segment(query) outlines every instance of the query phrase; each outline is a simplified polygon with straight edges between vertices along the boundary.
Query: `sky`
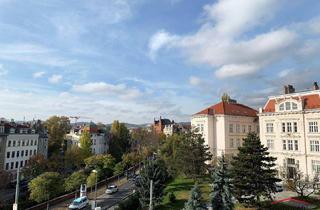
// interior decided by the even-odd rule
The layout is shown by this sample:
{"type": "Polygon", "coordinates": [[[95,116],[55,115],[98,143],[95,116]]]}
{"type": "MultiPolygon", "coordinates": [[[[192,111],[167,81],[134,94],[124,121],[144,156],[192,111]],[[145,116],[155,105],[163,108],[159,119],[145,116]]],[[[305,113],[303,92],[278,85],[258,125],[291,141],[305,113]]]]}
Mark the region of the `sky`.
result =
{"type": "Polygon", "coordinates": [[[178,0],[22,0],[0,0],[0,117],[19,120],[45,119],[53,115],[76,116],[82,117],[81,121],[93,121],[107,123],[117,120],[133,123],[151,123],[155,117],[165,117],[178,121],[190,121],[191,115],[219,101],[222,94],[227,93],[239,102],[254,108],[262,107],[268,96],[281,93],[285,84],[293,84],[298,91],[311,88],[313,81],[320,81],[320,0],[314,0],[178,0]]]}

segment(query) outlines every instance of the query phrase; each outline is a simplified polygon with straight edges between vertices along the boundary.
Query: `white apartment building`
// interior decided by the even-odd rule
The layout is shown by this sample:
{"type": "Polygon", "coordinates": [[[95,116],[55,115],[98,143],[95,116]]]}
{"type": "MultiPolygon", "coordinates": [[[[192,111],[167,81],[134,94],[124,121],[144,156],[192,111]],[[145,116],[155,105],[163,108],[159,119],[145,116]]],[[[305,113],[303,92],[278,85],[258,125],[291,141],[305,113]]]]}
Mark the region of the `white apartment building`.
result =
{"type": "Polygon", "coordinates": [[[292,85],[285,86],[285,90],[284,94],[275,96],[270,96],[264,107],[259,110],[260,134],[261,142],[269,148],[270,155],[271,155],[277,158],[277,164],[280,171],[284,170],[290,179],[298,168],[305,176],[312,176],[312,174],[320,172],[320,134],[319,130],[320,120],[320,91],[316,82],[311,90],[299,92],[296,92],[292,85]]]}
{"type": "Polygon", "coordinates": [[[233,100],[228,97],[222,101],[199,112],[193,115],[191,119],[191,123],[192,129],[197,128],[198,132],[202,134],[206,144],[210,146],[210,150],[214,157],[220,156],[223,152],[227,156],[231,156],[237,153],[237,148],[242,145],[243,138],[245,138],[248,132],[258,132],[259,128],[257,113],[257,111],[247,106],[240,104],[233,100]]]}
{"type": "Polygon", "coordinates": [[[21,125],[13,123],[0,123],[0,134],[2,142],[1,147],[2,169],[11,172],[13,175],[19,167],[22,168],[25,166],[30,158],[38,153],[37,148],[38,150],[38,143],[39,135],[32,129],[25,125],[21,125]]]}
{"type": "Polygon", "coordinates": [[[96,155],[98,154],[102,154],[106,153],[108,149],[107,138],[106,134],[98,130],[95,124],[91,123],[87,126],[83,126],[80,128],[73,128],[70,132],[70,133],[66,135],[69,147],[73,145],[80,147],[80,138],[83,131],[86,130],[90,133],[92,144],[91,149],[92,153],[96,155]]]}

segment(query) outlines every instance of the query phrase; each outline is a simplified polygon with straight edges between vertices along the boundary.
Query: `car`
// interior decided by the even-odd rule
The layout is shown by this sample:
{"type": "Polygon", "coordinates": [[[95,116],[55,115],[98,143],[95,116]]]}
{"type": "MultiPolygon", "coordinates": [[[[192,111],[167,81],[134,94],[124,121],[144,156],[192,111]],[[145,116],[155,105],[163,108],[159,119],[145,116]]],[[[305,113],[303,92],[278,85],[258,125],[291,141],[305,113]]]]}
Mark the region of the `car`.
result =
{"type": "Polygon", "coordinates": [[[67,208],[72,209],[81,209],[87,206],[89,202],[87,197],[85,196],[77,198],[69,205],[69,207],[67,208]]]}
{"type": "Polygon", "coordinates": [[[106,191],[107,194],[112,194],[118,191],[118,189],[117,185],[112,185],[108,186],[108,187],[106,191]]]}
{"type": "Polygon", "coordinates": [[[281,182],[276,182],[275,184],[276,192],[282,192],[283,190],[283,183],[281,182]]]}

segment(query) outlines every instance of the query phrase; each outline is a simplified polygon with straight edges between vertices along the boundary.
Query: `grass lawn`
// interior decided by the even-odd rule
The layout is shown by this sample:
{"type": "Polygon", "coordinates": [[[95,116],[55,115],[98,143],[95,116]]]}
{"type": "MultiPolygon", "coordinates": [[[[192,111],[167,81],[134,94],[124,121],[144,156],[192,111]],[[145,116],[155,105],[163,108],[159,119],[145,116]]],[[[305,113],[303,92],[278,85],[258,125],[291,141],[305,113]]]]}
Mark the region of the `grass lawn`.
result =
{"type": "MultiPolygon", "coordinates": [[[[169,182],[166,188],[165,189],[165,196],[162,205],[157,208],[159,210],[168,210],[166,209],[175,210],[180,210],[184,207],[184,203],[189,199],[190,193],[191,190],[194,185],[194,181],[191,179],[184,177],[178,177],[169,182]],[[171,191],[172,192],[174,193],[176,197],[176,202],[172,204],[169,200],[168,195],[171,191]]],[[[208,202],[211,188],[209,185],[210,181],[209,177],[204,177],[199,180],[199,186],[203,194],[204,202],[208,202]]]]}

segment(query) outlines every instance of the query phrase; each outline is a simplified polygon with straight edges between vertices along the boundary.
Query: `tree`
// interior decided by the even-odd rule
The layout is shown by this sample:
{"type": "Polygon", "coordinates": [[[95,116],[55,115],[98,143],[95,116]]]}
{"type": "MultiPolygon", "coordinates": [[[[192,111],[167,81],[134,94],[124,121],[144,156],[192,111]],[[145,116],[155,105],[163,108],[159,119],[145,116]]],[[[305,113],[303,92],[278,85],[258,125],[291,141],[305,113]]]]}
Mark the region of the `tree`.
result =
{"type": "Polygon", "coordinates": [[[91,170],[95,169],[98,171],[99,171],[100,176],[104,177],[108,177],[112,175],[114,166],[115,166],[115,158],[114,158],[109,154],[103,155],[102,154],[98,155],[92,156],[84,160],[86,167],[86,168],[91,170]]]}
{"type": "Polygon", "coordinates": [[[86,158],[91,156],[92,154],[91,148],[92,144],[91,136],[90,135],[89,131],[85,130],[86,131],[83,131],[80,137],[80,147],[83,154],[83,157],[86,158]]]}
{"type": "Polygon", "coordinates": [[[95,184],[97,180],[97,176],[99,176],[99,174],[97,173],[91,172],[89,176],[87,178],[87,186],[93,188],[91,187],[95,186],[95,184]]]}
{"type": "Polygon", "coordinates": [[[84,164],[85,154],[83,154],[82,150],[78,146],[74,145],[70,148],[66,150],[64,158],[65,159],[64,164],[65,164],[65,168],[68,168],[74,170],[80,169],[84,164]]]}
{"type": "Polygon", "coordinates": [[[10,183],[10,173],[4,170],[0,170],[0,181],[1,179],[0,184],[0,189],[2,189],[6,188],[9,183],[10,183]]]}
{"type": "Polygon", "coordinates": [[[195,179],[202,176],[206,173],[208,167],[206,163],[207,162],[212,159],[212,155],[209,150],[209,146],[205,145],[201,134],[198,134],[194,132],[192,132],[185,134],[181,134],[182,136],[181,144],[177,148],[177,162],[182,173],[191,178],[195,179]]]}
{"type": "Polygon", "coordinates": [[[38,155],[33,156],[29,159],[28,163],[22,170],[22,174],[25,178],[29,180],[34,178],[45,172],[48,168],[48,162],[44,157],[44,156],[40,154],[36,154],[38,155]]]}
{"type": "Polygon", "coordinates": [[[57,172],[45,172],[31,181],[29,184],[30,195],[30,199],[39,203],[45,201],[46,201],[54,197],[59,195],[63,190],[63,180],[57,172]]]}
{"type": "Polygon", "coordinates": [[[78,189],[79,187],[80,189],[81,184],[85,184],[86,182],[86,178],[87,178],[83,171],[79,171],[72,173],[70,176],[65,179],[64,184],[64,188],[66,192],[78,189]]]}
{"type": "Polygon", "coordinates": [[[197,184],[195,184],[191,191],[191,194],[188,201],[185,204],[185,208],[184,206],[183,210],[205,210],[204,204],[202,202],[202,197],[201,192],[197,184]]]}
{"type": "Polygon", "coordinates": [[[65,134],[66,134],[70,131],[71,127],[69,118],[64,116],[60,117],[56,116],[52,116],[45,122],[45,126],[47,129],[49,134],[48,145],[48,153],[50,157],[53,153],[58,153],[61,151],[59,150],[63,148],[65,134]]]}
{"type": "Polygon", "coordinates": [[[275,162],[276,158],[269,156],[268,148],[262,145],[259,138],[256,133],[249,133],[244,140],[243,146],[238,148],[240,152],[233,159],[231,163],[232,167],[231,169],[234,188],[234,195],[238,201],[248,206],[259,206],[261,197],[266,197],[271,199],[271,194],[276,192],[276,187],[275,183],[279,181],[276,177],[277,172],[275,168],[275,162]]]}
{"type": "Polygon", "coordinates": [[[214,210],[231,210],[235,207],[234,206],[232,199],[232,190],[231,175],[228,168],[224,155],[223,155],[219,158],[218,162],[218,166],[216,167],[212,176],[213,183],[212,192],[210,196],[211,202],[213,209],[214,210]]]}
{"type": "Polygon", "coordinates": [[[143,168],[141,169],[139,183],[138,191],[140,196],[140,202],[142,207],[145,207],[149,205],[150,191],[150,187],[151,179],[153,182],[153,202],[155,205],[161,202],[162,201],[164,186],[165,188],[165,182],[168,176],[167,175],[165,167],[164,169],[164,164],[157,160],[150,159],[146,161],[145,160],[143,168]]]}
{"type": "Polygon", "coordinates": [[[109,153],[115,158],[117,162],[121,161],[121,158],[123,154],[129,150],[129,145],[130,147],[129,140],[130,138],[129,131],[125,125],[126,124],[121,123],[118,121],[114,121],[111,127],[110,134],[111,135],[109,143],[109,153]]]}
{"type": "Polygon", "coordinates": [[[175,134],[173,135],[168,137],[164,142],[160,149],[160,151],[161,159],[164,160],[165,163],[169,174],[173,177],[177,175],[181,172],[181,166],[178,160],[179,156],[178,151],[182,141],[183,141],[183,135],[179,135],[175,134]]]}

